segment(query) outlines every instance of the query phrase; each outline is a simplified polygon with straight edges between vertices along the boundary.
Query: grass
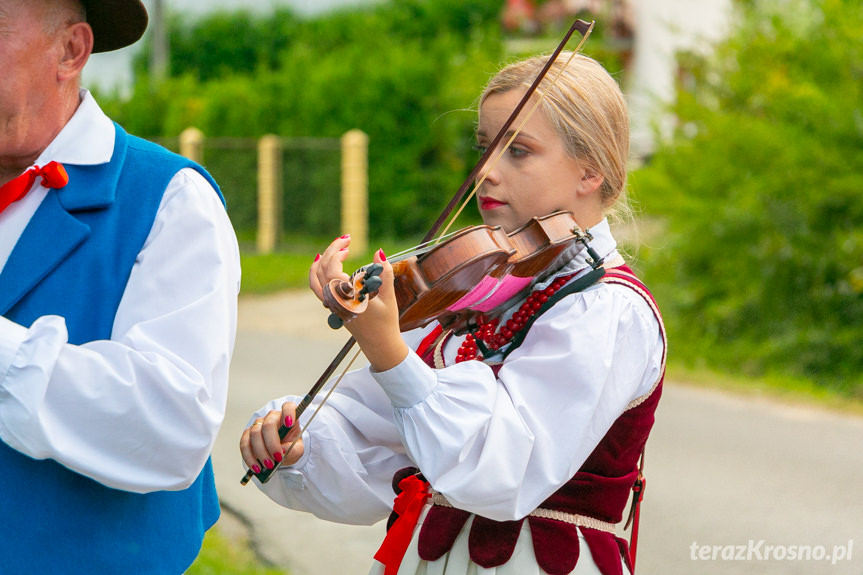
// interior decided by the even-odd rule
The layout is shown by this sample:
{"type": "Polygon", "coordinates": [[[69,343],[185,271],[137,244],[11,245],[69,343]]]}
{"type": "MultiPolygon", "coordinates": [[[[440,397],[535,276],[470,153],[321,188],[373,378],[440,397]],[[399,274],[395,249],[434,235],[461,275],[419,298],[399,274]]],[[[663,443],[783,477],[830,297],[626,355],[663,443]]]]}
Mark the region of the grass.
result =
{"type": "MultiPolygon", "coordinates": [[[[309,267],[313,263],[315,255],[324,249],[333,238],[283,237],[279,251],[271,254],[257,254],[254,250],[254,243],[240,235],[242,276],[242,294],[262,294],[291,289],[308,289],[308,279],[309,267]]],[[[370,240],[370,248],[364,253],[351,255],[345,264],[345,269],[349,274],[355,269],[372,261],[374,252],[381,247],[390,255],[405,249],[411,245],[403,240],[397,241],[386,241],[370,240]]]]}
{"type": "Polygon", "coordinates": [[[263,565],[257,558],[245,539],[230,539],[220,532],[217,527],[208,531],[205,537],[201,551],[198,557],[188,570],[186,575],[288,575],[288,572],[263,565]]]}
{"type": "Polygon", "coordinates": [[[242,294],[255,294],[270,293],[290,289],[308,288],[308,271],[316,252],[312,254],[312,260],[305,254],[279,252],[271,254],[262,255],[247,253],[241,254],[242,277],[242,294]]]}
{"type": "Polygon", "coordinates": [[[814,406],[830,410],[859,416],[863,416],[863,401],[836,390],[822,386],[811,380],[803,378],[774,374],[758,378],[718,372],[704,367],[694,368],[670,361],[667,367],[667,381],[700,387],[722,390],[741,395],[768,397],[775,400],[791,404],[814,406]]]}

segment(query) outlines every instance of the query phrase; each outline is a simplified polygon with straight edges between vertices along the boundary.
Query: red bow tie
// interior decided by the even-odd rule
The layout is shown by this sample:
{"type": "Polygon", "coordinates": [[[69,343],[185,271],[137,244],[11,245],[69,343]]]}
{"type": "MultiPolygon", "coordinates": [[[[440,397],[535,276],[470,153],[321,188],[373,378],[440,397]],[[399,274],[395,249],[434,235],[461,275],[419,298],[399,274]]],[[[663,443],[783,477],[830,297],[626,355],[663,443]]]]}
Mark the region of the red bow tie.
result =
{"type": "Polygon", "coordinates": [[[43,185],[47,188],[59,189],[65,186],[69,180],[68,176],[62,164],[52,161],[42,167],[35,166],[30,168],[22,174],[0,187],[0,213],[12,203],[24,197],[32,187],[37,177],[41,177],[43,185]]]}

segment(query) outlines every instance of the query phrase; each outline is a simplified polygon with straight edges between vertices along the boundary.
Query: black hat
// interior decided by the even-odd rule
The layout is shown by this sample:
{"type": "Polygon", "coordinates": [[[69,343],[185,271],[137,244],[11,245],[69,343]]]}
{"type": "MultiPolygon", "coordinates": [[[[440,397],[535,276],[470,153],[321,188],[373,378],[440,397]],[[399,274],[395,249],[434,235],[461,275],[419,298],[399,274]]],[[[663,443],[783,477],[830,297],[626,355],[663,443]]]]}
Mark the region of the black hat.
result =
{"type": "Polygon", "coordinates": [[[145,7],[140,0],[83,0],[82,2],[86,10],[87,21],[93,30],[94,36],[94,53],[112,51],[133,44],[143,35],[148,23],[148,15],[145,7]]]}

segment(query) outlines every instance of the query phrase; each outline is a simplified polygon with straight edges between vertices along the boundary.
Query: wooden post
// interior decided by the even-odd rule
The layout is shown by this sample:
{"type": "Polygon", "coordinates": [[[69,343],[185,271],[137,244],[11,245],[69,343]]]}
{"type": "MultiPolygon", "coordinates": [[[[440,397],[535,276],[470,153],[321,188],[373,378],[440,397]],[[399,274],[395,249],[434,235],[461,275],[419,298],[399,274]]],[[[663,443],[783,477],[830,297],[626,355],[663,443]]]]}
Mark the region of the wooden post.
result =
{"type": "Polygon", "coordinates": [[[368,136],[360,130],[355,129],[344,134],[341,139],[342,157],[341,164],[342,180],[341,203],[341,233],[351,233],[351,253],[356,256],[360,256],[365,253],[368,247],[368,136]]]}
{"type": "Polygon", "coordinates": [[[280,138],[275,135],[266,135],[259,140],[258,151],[258,216],[257,251],[264,254],[272,253],[277,246],[281,232],[282,198],[282,144],[280,138]]]}
{"type": "Polygon", "coordinates": [[[198,129],[193,127],[189,127],[182,132],[179,137],[180,149],[180,154],[189,159],[199,164],[203,164],[203,158],[204,134],[198,129]]]}

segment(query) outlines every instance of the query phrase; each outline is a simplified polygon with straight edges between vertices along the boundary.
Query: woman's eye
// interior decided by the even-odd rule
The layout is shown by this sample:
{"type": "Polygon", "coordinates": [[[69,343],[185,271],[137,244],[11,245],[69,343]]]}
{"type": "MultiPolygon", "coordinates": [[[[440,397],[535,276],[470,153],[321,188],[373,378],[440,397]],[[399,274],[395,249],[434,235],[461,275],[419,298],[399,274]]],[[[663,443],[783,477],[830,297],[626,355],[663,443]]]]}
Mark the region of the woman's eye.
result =
{"type": "MultiPolygon", "coordinates": [[[[516,146],[510,146],[507,150],[508,154],[516,158],[524,157],[529,153],[526,149],[516,146]]],[[[475,144],[472,148],[481,154],[485,154],[488,148],[487,146],[480,144],[475,144]]]]}
{"type": "Polygon", "coordinates": [[[525,156],[528,154],[528,151],[522,148],[515,146],[510,146],[509,151],[510,155],[517,158],[525,156]]]}

